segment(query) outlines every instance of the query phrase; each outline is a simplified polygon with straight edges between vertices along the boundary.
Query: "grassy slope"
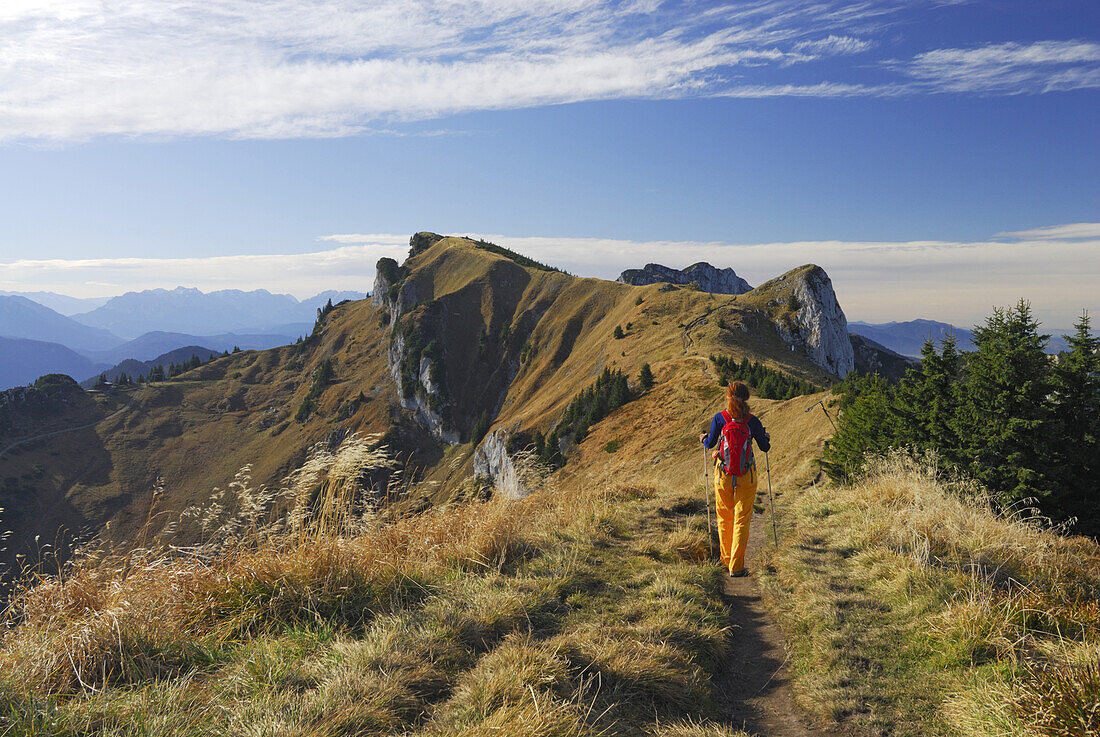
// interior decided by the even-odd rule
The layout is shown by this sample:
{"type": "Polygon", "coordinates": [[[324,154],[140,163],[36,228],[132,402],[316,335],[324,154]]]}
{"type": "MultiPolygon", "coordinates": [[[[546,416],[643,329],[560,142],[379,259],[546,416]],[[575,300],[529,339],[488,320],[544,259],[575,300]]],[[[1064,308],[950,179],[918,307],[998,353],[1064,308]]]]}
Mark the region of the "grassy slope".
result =
{"type": "MultiPolygon", "coordinates": [[[[69,591],[43,589],[24,606],[39,617],[9,636],[2,654],[10,734],[145,734],[156,730],[185,734],[245,731],[256,734],[492,734],[591,734],[734,735],[734,730],[715,722],[708,677],[728,648],[718,569],[705,559],[707,521],[695,443],[684,440],[703,426],[718,391],[694,358],[665,362],[653,391],[610,415],[579,448],[579,463],[550,478],[551,487],[519,503],[459,504],[336,544],[313,540],[305,547],[234,559],[220,575],[178,564],[175,575],[155,565],[133,567],[119,586],[94,575],[69,577],[69,591]],[[58,601],[80,603],[59,618],[43,619],[42,611],[66,610],[58,601]],[[602,450],[610,436],[622,439],[616,454],[602,450]],[[358,606],[333,608],[332,601],[359,602],[358,606]],[[46,684],[72,697],[48,696],[46,684]]],[[[806,479],[828,421],[802,412],[805,402],[760,402],[755,407],[777,438],[776,480],[806,479]]]]}
{"type": "MultiPolygon", "coordinates": [[[[155,480],[165,480],[159,508],[179,510],[205,499],[214,487],[225,488],[240,467],[250,463],[256,482],[275,486],[304,459],[307,448],[337,432],[384,433],[396,424],[404,426],[403,459],[424,470],[437,501],[449,499],[470,471],[471,446],[444,449],[431,442],[396,405],[397,389],[389,374],[385,353],[389,334],[368,300],[337,306],[319,337],[300,354],[293,347],[243,352],[219,359],[169,382],[132,391],[133,411],[78,436],[53,438],[24,448],[1,460],[3,476],[20,480],[21,494],[53,500],[69,527],[99,529],[110,519],[113,539],[130,539],[149,516],[155,480]],[[322,360],[335,359],[335,379],[320,396],[318,410],[303,424],[293,419],[322,360]],[[363,392],[365,400],[347,417],[338,416],[338,408],[363,392]]],[[[574,395],[607,366],[624,369],[632,378],[646,361],[659,372],[665,361],[719,352],[761,360],[823,384],[825,377],[803,357],[792,353],[780,342],[771,321],[774,311],[758,293],[733,297],[680,289],[669,292],[525,268],[458,238],[448,238],[409,260],[409,287],[422,311],[432,301],[444,307],[446,376],[459,413],[473,419],[484,405],[504,396],[497,422],[516,427],[548,429],[574,395]],[[492,336],[511,335],[498,352],[479,358],[477,338],[483,331],[492,336]],[[632,324],[623,340],[611,339],[616,325],[632,324]],[[534,356],[521,366],[518,357],[526,343],[534,356]]],[[[55,526],[20,526],[21,537],[53,539],[55,526]]]]}
{"type": "Polygon", "coordinates": [[[798,691],[808,708],[875,735],[1086,735],[1100,728],[1100,608],[1100,546],[1085,538],[1062,538],[1026,516],[996,518],[977,488],[937,480],[933,457],[916,461],[898,457],[878,464],[866,480],[852,487],[821,486],[797,496],[780,550],[767,550],[764,585],[792,645],[798,691]]]}
{"type": "MultiPolygon", "coordinates": [[[[652,363],[659,385],[597,426],[554,482],[561,492],[517,505],[456,506],[406,522],[410,541],[438,540],[411,561],[412,542],[394,549],[397,560],[364,578],[362,556],[378,556],[378,534],[229,561],[167,574],[160,564],[90,564],[87,575],[23,600],[24,624],[5,643],[9,721],[17,733],[240,731],[244,723],[259,723],[258,733],[341,734],[400,730],[473,734],[498,722],[524,733],[606,732],[729,735],[722,726],[692,727],[708,718],[706,674],[724,648],[715,568],[701,561],[706,524],[696,435],[715,410],[719,392],[704,356],[718,352],[760,359],[820,382],[821,373],[780,343],[759,295],[727,297],[683,289],[667,292],[520,268],[506,259],[449,239],[410,261],[419,301],[446,300],[449,310],[448,380],[470,383],[478,374],[460,374],[477,330],[526,329],[536,351],[509,386],[498,423],[546,428],[573,395],[607,365],[635,375],[643,362],[652,363]],[[501,528],[462,535],[460,521],[483,517],[501,528]],[[612,340],[613,327],[630,323],[625,339],[612,340]],[[52,688],[77,694],[72,699],[45,695],[52,688]],[[527,676],[514,671],[526,659],[535,661],[527,676]],[[603,450],[611,438],[619,441],[615,454],[603,450]]],[[[383,432],[400,416],[384,355],[386,336],[369,302],[339,306],[316,344],[299,356],[294,348],[235,354],[172,381],[136,392],[136,411],[97,429],[107,474],[78,482],[61,466],[52,483],[92,520],[112,516],[117,538],[131,538],[150,515],[150,489],[158,474],[167,480],[156,508],[179,510],[231,481],[235,470],[250,463],[255,482],[274,483],[305,458],[305,448],[339,428],[383,432]],[[291,420],[321,360],[337,358],[335,382],[320,397],[318,411],[303,425],[291,420]],[[336,419],[336,408],[362,391],[367,398],[346,421],[336,419]]],[[[780,484],[808,480],[828,423],[802,410],[812,399],[754,404],[776,437],[775,476],[780,484]]],[[[420,449],[427,488],[439,483],[441,503],[468,470],[469,446],[420,449]]],[[[46,444],[28,451],[27,460],[57,450],[46,444]]]]}
{"type": "Polygon", "coordinates": [[[212,362],[171,381],[131,391],[133,409],[93,429],[32,444],[2,459],[4,475],[25,474],[36,467],[50,469],[33,481],[34,496],[53,500],[71,510],[72,524],[81,523],[97,529],[110,519],[114,539],[131,538],[150,514],[151,491],[158,477],[165,479],[165,493],[158,503],[161,509],[180,509],[206,499],[214,487],[224,488],[241,466],[253,464],[253,475],[261,482],[276,484],[304,459],[307,448],[341,427],[383,433],[391,424],[390,406],[393,390],[385,360],[383,332],[377,325],[377,311],[366,301],[344,304],[331,314],[326,332],[299,356],[293,346],[263,351],[244,351],[212,362]],[[336,359],[335,379],[320,399],[320,409],[303,424],[292,419],[311,384],[311,377],[322,359],[336,359]],[[361,390],[366,399],[348,419],[335,417],[339,404],[356,398],[361,390]]]}
{"type": "MultiPolygon", "coordinates": [[[[198,567],[187,559],[92,563],[64,584],[40,587],[21,599],[22,627],[8,633],[1,651],[6,726],[11,734],[146,733],[365,734],[732,734],[714,720],[706,678],[726,650],[715,567],[705,560],[705,492],[696,437],[721,399],[704,356],[712,352],[788,361],[770,323],[782,313],[783,294],[776,283],[739,298],[618,285],[519,269],[505,259],[448,240],[412,261],[423,299],[449,300],[457,363],[466,362],[461,336],[517,325],[532,308],[540,315],[528,339],[538,349],[512,383],[497,423],[543,427],[605,364],[635,374],[643,361],[653,365],[659,384],[599,423],[545,490],[520,503],[457,504],[360,534],[250,550],[198,567]],[[613,326],[629,324],[625,339],[612,340],[613,326]]],[[[773,435],[772,467],[784,540],[757,568],[791,643],[800,696],[809,708],[861,731],[885,734],[1020,734],[1057,731],[1058,709],[1100,688],[1079,665],[1097,657],[1098,548],[1083,539],[1066,541],[1018,520],[1000,520],[908,466],[887,468],[858,487],[806,486],[817,477],[814,461],[831,426],[809,397],[785,402],[752,402],[773,435]]],[[[149,449],[183,477],[198,467],[194,487],[174,491],[173,505],[194,500],[246,463],[256,462],[258,480],[284,474],[305,444],[330,432],[337,405],[362,390],[370,399],[352,416],[352,428],[384,428],[391,419],[394,388],[385,367],[376,310],[359,302],[336,310],[319,346],[296,363],[291,350],[236,355],[140,396],[143,412],[120,423],[115,460],[149,449]],[[328,356],[339,356],[336,384],[322,395],[316,418],[275,432],[308,391],[308,373],[328,356]],[[258,420],[273,406],[283,414],[271,427],[258,420]]],[[[427,482],[457,481],[468,470],[469,445],[434,456],[427,482]]],[[[787,369],[820,380],[812,368],[796,362],[787,369]]]]}

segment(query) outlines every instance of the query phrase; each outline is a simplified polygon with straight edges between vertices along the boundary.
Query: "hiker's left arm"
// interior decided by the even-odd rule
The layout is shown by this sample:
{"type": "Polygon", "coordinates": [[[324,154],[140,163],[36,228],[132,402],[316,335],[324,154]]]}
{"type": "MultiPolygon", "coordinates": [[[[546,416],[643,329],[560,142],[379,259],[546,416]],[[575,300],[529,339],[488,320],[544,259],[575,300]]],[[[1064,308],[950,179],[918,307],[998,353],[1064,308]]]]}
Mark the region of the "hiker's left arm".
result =
{"type": "Polygon", "coordinates": [[[758,447],[766,453],[770,451],[770,436],[765,429],[761,421],[753,415],[750,425],[750,430],[755,441],[758,447]]]}

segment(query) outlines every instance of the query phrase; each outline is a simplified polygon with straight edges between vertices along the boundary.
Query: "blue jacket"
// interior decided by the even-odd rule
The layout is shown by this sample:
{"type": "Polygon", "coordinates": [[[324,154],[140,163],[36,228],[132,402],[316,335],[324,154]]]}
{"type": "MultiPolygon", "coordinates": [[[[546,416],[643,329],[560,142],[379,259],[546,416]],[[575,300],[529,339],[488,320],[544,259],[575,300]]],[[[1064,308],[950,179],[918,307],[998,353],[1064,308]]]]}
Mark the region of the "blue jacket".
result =
{"type": "MultiPolygon", "coordinates": [[[[765,429],[760,420],[755,415],[750,415],[747,423],[750,431],[758,447],[765,452],[770,451],[770,441],[765,429]]],[[[709,434],[703,441],[703,445],[708,449],[715,447],[719,440],[726,421],[721,411],[713,417],[709,434]]]]}

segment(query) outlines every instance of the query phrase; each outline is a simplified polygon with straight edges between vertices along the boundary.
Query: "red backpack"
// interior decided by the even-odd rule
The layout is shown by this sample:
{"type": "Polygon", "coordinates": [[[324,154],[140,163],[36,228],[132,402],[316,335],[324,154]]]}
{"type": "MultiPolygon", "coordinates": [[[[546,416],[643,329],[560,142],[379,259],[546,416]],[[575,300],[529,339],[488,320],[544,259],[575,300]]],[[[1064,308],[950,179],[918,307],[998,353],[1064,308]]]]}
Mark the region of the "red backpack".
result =
{"type": "Polygon", "coordinates": [[[719,453],[722,465],[722,473],[735,477],[744,475],[755,465],[753,456],[751,432],[746,421],[734,420],[727,411],[721,413],[726,423],[722,429],[719,444],[719,453]]]}

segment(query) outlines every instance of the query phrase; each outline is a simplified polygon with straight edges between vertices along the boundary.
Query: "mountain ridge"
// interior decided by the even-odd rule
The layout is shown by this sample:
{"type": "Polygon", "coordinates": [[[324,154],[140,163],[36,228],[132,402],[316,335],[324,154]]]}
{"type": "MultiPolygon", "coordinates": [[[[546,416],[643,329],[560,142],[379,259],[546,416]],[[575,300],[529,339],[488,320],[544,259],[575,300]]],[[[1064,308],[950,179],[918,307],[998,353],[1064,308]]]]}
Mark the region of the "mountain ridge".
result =
{"type": "Polygon", "coordinates": [[[89,326],[22,296],[0,296],[0,336],[60,344],[74,351],[109,349],[123,343],[123,339],[104,329],[89,326]]]}
{"type": "MultiPolygon", "coordinates": [[[[498,439],[526,429],[548,430],[560,421],[565,407],[606,368],[633,378],[647,362],[659,378],[698,372],[712,354],[759,360],[776,369],[824,386],[839,378],[815,362],[814,308],[803,289],[825,285],[817,267],[805,266],[744,295],[716,295],[688,288],[637,287],[524,265],[506,248],[480,248],[475,240],[442,237],[430,244],[413,236],[413,254],[374,290],[373,299],[348,302],[323,311],[311,336],[300,343],[217,358],[165,382],[123,390],[120,396],[131,408],[88,430],[19,447],[3,460],[5,476],[14,480],[2,493],[66,507],[71,530],[107,531],[115,543],[130,538],[147,518],[158,477],[166,480],[156,502],[161,509],[181,510],[206,500],[214,487],[222,488],[247,464],[256,482],[274,487],[305,459],[309,448],[356,433],[380,437],[392,450],[416,492],[393,502],[399,508],[444,502],[466,492],[479,442],[474,433],[483,420],[498,439]],[[38,477],[33,469],[48,458],[52,473],[38,477]]],[[[34,515],[12,521],[22,529],[12,550],[54,530],[35,529],[34,515]]]]}
{"type": "Polygon", "coordinates": [[[176,332],[195,335],[241,332],[261,332],[262,328],[295,323],[312,322],[317,309],[330,299],[338,301],[348,298],[364,298],[364,292],[343,292],[332,290],[300,301],[289,294],[275,294],[263,289],[249,290],[228,289],[204,292],[196,288],[179,286],[173,289],[157,289],[128,292],[113,298],[94,310],[72,316],[74,320],[89,326],[105,329],[131,339],[150,332],[176,332]]]}

